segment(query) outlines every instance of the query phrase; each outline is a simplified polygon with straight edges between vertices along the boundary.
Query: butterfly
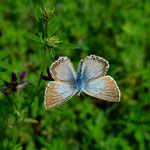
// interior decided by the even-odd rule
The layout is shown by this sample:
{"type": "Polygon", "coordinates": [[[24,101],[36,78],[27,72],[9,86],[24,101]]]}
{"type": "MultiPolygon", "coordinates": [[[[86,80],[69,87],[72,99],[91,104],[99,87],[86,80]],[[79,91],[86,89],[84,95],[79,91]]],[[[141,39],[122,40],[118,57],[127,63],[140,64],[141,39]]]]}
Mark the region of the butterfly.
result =
{"type": "Polygon", "coordinates": [[[107,72],[109,67],[109,63],[103,58],[98,56],[92,55],[85,57],[84,60],[81,60],[78,66],[77,73],[75,71],[73,65],[68,57],[61,57],[51,65],[50,70],[50,71],[52,78],[56,81],[51,81],[48,83],[45,91],[44,102],[46,110],[52,109],[57,107],[61,105],[71,98],[74,94],[80,95],[81,91],[89,95],[97,98],[103,100],[109,101],[116,102],[120,101],[120,91],[114,79],[110,76],[105,76],[107,72]]]}

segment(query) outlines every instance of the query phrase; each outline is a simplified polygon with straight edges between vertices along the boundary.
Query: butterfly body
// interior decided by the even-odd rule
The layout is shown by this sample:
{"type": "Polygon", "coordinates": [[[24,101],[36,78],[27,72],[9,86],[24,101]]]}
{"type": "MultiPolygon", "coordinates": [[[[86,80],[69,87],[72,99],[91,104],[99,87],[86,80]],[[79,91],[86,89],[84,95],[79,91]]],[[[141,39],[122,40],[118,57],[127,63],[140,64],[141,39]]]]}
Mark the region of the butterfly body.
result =
{"type": "Polygon", "coordinates": [[[83,60],[81,60],[78,66],[77,76],[76,81],[77,88],[79,93],[81,93],[83,91],[83,87],[85,82],[87,80],[87,76],[85,71],[84,73],[82,69],[84,68],[82,68],[83,66],[83,60]]]}
{"type": "Polygon", "coordinates": [[[72,64],[69,58],[65,57],[62,57],[52,64],[50,68],[50,72],[52,76],[55,81],[49,82],[45,91],[45,101],[44,101],[46,110],[47,109],[51,109],[56,107],[64,103],[68,100],[69,100],[76,92],[78,96],[82,92],[99,99],[115,102],[119,101],[120,99],[120,92],[118,87],[116,83],[113,79],[113,78],[109,76],[105,76],[106,73],[109,67],[109,65],[107,61],[99,56],[91,55],[92,56],[88,56],[83,60],[81,60],[78,66],[78,68],[77,73],[76,73],[72,64]]]}
{"type": "Polygon", "coordinates": [[[76,81],[76,86],[78,91],[81,91],[83,87],[84,82],[82,78],[77,78],[76,81]]]}

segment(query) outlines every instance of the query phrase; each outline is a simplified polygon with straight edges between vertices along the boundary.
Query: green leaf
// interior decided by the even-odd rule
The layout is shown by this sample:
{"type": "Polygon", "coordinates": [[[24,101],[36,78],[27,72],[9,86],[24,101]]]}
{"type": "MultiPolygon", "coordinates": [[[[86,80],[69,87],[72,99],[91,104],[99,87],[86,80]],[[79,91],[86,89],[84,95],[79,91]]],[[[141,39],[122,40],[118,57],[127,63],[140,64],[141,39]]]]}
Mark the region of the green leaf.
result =
{"type": "Polygon", "coordinates": [[[36,21],[39,22],[39,20],[41,13],[39,8],[36,8],[34,13],[36,21]]]}
{"type": "Polygon", "coordinates": [[[48,25],[48,35],[49,37],[53,35],[57,30],[58,29],[59,19],[57,18],[53,18],[55,19],[52,19],[48,25]]]}
{"type": "Polygon", "coordinates": [[[36,22],[37,31],[40,37],[42,37],[44,32],[43,31],[43,25],[42,20],[43,19],[39,18],[39,22],[36,22]]]}
{"type": "Polygon", "coordinates": [[[4,58],[8,56],[8,51],[6,50],[1,50],[0,53],[0,60],[2,60],[4,58]]]}
{"type": "Polygon", "coordinates": [[[80,48],[71,43],[67,43],[69,44],[63,44],[57,47],[58,49],[63,50],[73,49],[80,48]]]}
{"type": "Polygon", "coordinates": [[[17,150],[15,149],[19,150],[22,150],[22,145],[23,144],[19,143],[15,145],[13,145],[12,150],[17,150]]]}
{"type": "Polygon", "coordinates": [[[38,123],[38,121],[34,119],[30,118],[25,118],[24,122],[27,123],[38,123]]]}
{"type": "Polygon", "coordinates": [[[13,71],[13,69],[12,65],[11,65],[8,63],[4,61],[0,61],[0,67],[6,69],[10,71],[13,71]]]}
{"type": "Polygon", "coordinates": [[[40,37],[42,37],[43,33],[43,24],[42,20],[40,16],[41,16],[41,13],[39,8],[36,8],[35,11],[35,15],[36,25],[37,31],[40,37]]]}
{"type": "Polygon", "coordinates": [[[39,36],[38,38],[38,36],[34,34],[29,32],[25,32],[25,35],[29,38],[37,42],[40,42],[41,44],[41,40],[39,36]]]}
{"type": "Polygon", "coordinates": [[[46,141],[43,137],[38,136],[38,138],[39,142],[47,148],[50,149],[51,148],[49,143],[47,142],[46,141]]]}

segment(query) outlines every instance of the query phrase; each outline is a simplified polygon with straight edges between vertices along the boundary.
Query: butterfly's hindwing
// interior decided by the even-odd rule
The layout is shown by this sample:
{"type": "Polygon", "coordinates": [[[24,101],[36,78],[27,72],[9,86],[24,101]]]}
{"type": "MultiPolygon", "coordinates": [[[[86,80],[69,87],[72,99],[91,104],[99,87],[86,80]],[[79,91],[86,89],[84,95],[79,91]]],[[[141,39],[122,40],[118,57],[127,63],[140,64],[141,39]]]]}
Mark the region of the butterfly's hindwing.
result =
{"type": "Polygon", "coordinates": [[[105,77],[99,77],[95,79],[91,80],[90,81],[85,83],[83,88],[83,92],[84,92],[89,95],[97,98],[100,99],[108,101],[116,102],[120,101],[120,91],[116,83],[112,77],[108,76],[103,76],[105,77]]]}
{"type": "Polygon", "coordinates": [[[45,102],[45,107],[47,110],[50,109],[54,108],[64,103],[72,97],[77,91],[73,85],[68,83],[62,82],[53,81],[49,83],[48,83],[47,87],[45,91],[45,99],[44,104],[45,102]]]}

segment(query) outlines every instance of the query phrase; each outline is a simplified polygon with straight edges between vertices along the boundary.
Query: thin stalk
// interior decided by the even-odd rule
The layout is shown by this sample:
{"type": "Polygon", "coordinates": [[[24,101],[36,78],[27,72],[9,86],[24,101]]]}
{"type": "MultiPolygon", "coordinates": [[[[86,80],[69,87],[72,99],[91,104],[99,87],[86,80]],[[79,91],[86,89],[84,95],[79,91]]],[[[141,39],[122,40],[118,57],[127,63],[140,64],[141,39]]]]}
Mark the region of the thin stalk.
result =
{"type": "MultiPolygon", "coordinates": [[[[41,82],[42,81],[40,77],[35,91],[29,104],[28,107],[30,110],[31,104],[32,104],[37,93],[38,93],[41,82]]],[[[43,50],[44,48],[43,56],[43,60],[41,70],[41,74],[42,76],[45,68],[46,62],[46,51],[44,47],[43,50]]]]}
{"type": "Polygon", "coordinates": [[[45,28],[45,39],[47,36],[47,23],[46,21],[45,28]]]}
{"type": "MultiPolygon", "coordinates": [[[[41,81],[41,79],[40,77],[36,88],[34,93],[33,94],[31,98],[31,100],[24,114],[22,120],[21,118],[21,123],[20,127],[22,130],[23,126],[23,125],[25,118],[30,110],[31,108],[32,102],[33,104],[34,99],[37,94],[38,93],[41,81]]],[[[42,48],[44,49],[43,56],[43,61],[41,71],[41,75],[42,75],[45,68],[45,63],[46,65],[45,61],[46,63],[46,51],[44,47],[42,48]]]]}
{"type": "MultiPolygon", "coordinates": [[[[14,135],[13,133],[13,137],[12,141],[15,146],[19,137],[19,134],[21,130],[19,129],[21,129],[21,125],[17,122],[16,121],[16,126],[18,126],[19,130],[15,131],[14,135]]],[[[18,96],[16,92],[14,95],[13,101],[14,107],[14,113],[17,113],[18,116],[20,116],[20,112],[19,111],[21,110],[18,110],[17,101],[18,103],[18,97],[16,96],[18,96]]]]}
{"type": "MultiPolygon", "coordinates": [[[[26,109],[26,110],[22,118],[21,119],[19,126],[19,130],[17,134],[14,136],[13,141],[15,144],[17,141],[19,136],[19,132],[21,131],[23,127],[24,121],[30,109],[36,95],[38,93],[41,82],[41,78],[39,78],[39,80],[35,90],[31,98],[31,100],[27,108],[26,109]]],[[[43,46],[43,58],[42,56],[43,60],[42,60],[41,75],[42,75],[44,71],[46,63],[46,49],[44,43],[43,46]]],[[[44,39],[45,37],[44,41],[46,39],[47,35],[47,24],[46,22],[45,29],[45,34],[44,37],[45,35],[44,39]]],[[[17,105],[14,106],[17,108],[17,105]]]]}
{"type": "MultiPolygon", "coordinates": [[[[45,44],[43,44],[43,58],[41,70],[41,74],[42,76],[45,68],[46,62],[46,51],[45,44]]],[[[32,104],[37,93],[39,89],[41,83],[41,79],[40,77],[35,91],[36,92],[34,92],[31,100],[28,106],[29,110],[31,106],[31,104],[32,104]]],[[[46,40],[47,34],[47,25],[48,25],[46,21],[45,28],[45,37],[44,41],[46,40]]],[[[46,42],[44,42],[44,43],[45,43],[46,42]]]]}

